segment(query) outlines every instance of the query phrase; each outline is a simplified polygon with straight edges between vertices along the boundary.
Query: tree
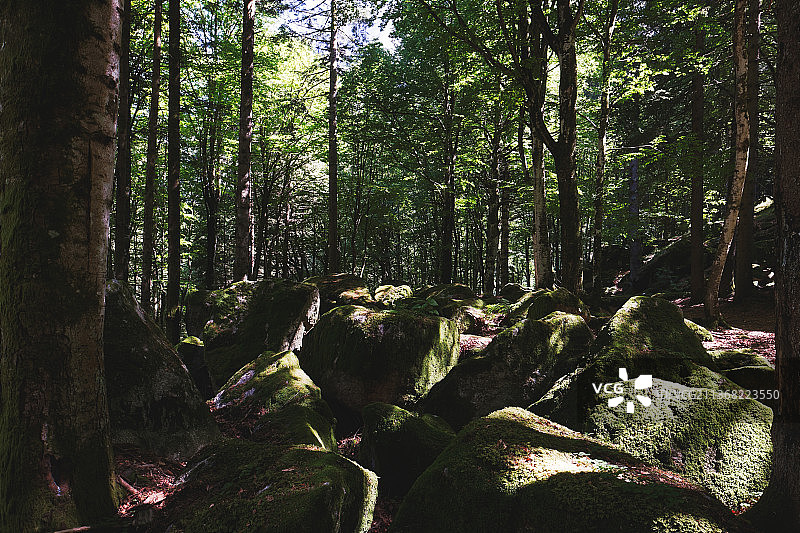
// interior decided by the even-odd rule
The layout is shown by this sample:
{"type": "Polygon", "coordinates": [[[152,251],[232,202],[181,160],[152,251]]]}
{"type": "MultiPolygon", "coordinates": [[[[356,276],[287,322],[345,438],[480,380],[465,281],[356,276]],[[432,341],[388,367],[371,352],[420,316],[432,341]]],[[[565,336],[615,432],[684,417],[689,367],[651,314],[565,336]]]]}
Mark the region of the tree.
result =
{"type": "Polygon", "coordinates": [[[747,172],[749,152],[750,147],[747,90],[748,55],[745,38],[745,23],[747,8],[747,0],[736,0],[734,10],[733,44],[734,72],[736,92],[735,97],[735,154],[734,167],[726,213],[714,261],[705,290],[704,309],[707,321],[713,325],[720,320],[719,299],[720,283],[739,214],[743,189],[747,172]]]}
{"type": "Polygon", "coordinates": [[[181,160],[180,110],[181,22],[180,0],[169,0],[168,18],[169,34],[168,126],[168,160],[167,164],[168,180],[168,260],[167,287],[165,320],[167,337],[174,344],[178,343],[180,332],[180,315],[179,311],[181,256],[180,170],[181,160]]]}
{"type": "Polygon", "coordinates": [[[114,259],[114,270],[115,278],[124,282],[128,281],[130,257],[131,229],[131,104],[130,61],[131,21],[131,0],[121,0],[123,5],[122,22],[122,41],[120,57],[120,78],[118,127],[117,131],[118,143],[115,177],[116,181],[116,197],[114,259]]]}
{"type": "Polygon", "coordinates": [[[800,152],[796,149],[800,141],[800,24],[800,4],[792,0],[777,0],[776,6],[778,58],[776,74],[776,200],[778,223],[778,269],[776,277],[776,370],[780,393],[780,406],[772,427],[773,455],[773,468],[769,486],[754,510],[758,518],[774,532],[796,532],[800,527],[800,399],[800,316],[797,312],[797,304],[800,293],[800,152]]]}
{"type": "Polygon", "coordinates": [[[117,505],[103,364],[103,322],[109,210],[113,180],[121,20],[119,0],[84,2],[4,2],[0,4],[0,28],[3,44],[0,50],[0,116],[2,233],[0,237],[0,328],[2,335],[0,440],[0,531],[54,530],[91,523],[115,514],[117,505]]]}
{"type": "Polygon", "coordinates": [[[328,95],[328,237],[327,270],[330,274],[340,271],[340,247],[338,231],[338,146],[337,125],[338,75],[337,69],[338,53],[337,35],[339,30],[337,17],[338,13],[336,0],[330,0],[330,12],[329,17],[330,23],[328,49],[329,86],[328,95]]]}
{"type": "MultiPolygon", "coordinates": [[[[703,157],[704,137],[703,121],[704,117],[704,85],[705,81],[702,66],[698,64],[694,68],[691,81],[692,96],[691,117],[691,152],[692,156],[691,179],[690,234],[690,273],[691,295],[692,301],[698,302],[702,300],[704,293],[704,281],[705,253],[703,223],[704,201],[704,161],[703,157]]],[[[700,26],[700,20],[695,20],[694,39],[694,52],[699,56],[704,52],[704,31],[700,26]]]]}
{"type": "Polygon", "coordinates": [[[163,0],[155,0],[155,15],[153,37],[151,96],[149,112],[145,178],[143,235],[142,240],[142,263],[141,302],[145,309],[151,310],[151,299],[153,265],[155,193],[156,167],[158,152],[158,117],[160,96],[162,32],[162,6],[163,0]]]}
{"type": "Polygon", "coordinates": [[[251,152],[253,128],[253,93],[255,0],[244,0],[243,5],[241,83],[240,117],[239,126],[238,178],[236,193],[236,230],[235,235],[236,243],[234,263],[234,280],[239,281],[252,277],[253,256],[251,182],[251,152]]]}

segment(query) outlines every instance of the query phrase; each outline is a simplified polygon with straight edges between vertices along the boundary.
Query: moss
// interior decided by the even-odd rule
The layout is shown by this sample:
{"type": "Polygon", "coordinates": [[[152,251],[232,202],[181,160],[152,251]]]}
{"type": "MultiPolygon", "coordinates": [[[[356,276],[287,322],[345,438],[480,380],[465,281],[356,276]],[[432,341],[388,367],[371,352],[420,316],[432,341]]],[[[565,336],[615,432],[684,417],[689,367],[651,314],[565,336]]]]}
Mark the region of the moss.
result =
{"type": "Polygon", "coordinates": [[[328,450],[337,450],[337,445],[333,433],[334,419],[329,407],[322,399],[320,390],[300,367],[297,358],[291,351],[278,353],[266,352],[234,374],[212,401],[218,416],[230,423],[251,428],[250,438],[284,444],[312,444],[328,450]]]}
{"type": "Polygon", "coordinates": [[[409,285],[401,285],[397,286],[393,285],[381,285],[375,291],[374,300],[389,306],[393,305],[395,301],[404,298],[411,296],[412,290],[409,285]]]}
{"type": "Polygon", "coordinates": [[[475,299],[477,295],[468,286],[456,283],[454,284],[440,284],[415,291],[413,296],[426,300],[432,298],[456,299],[460,300],[475,299]]]}
{"type": "Polygon", "coordinates": [[[203,399],[182,362],[160,329],[138,304],[128,288],[117,282],[108,282],[106,293],[106,312],[104,326],[105,374],[107,386],[112,438],[114,444],[133,445],[148,451],[176,459],[186,458],[218,436],[218,430],[203,399]]]}
{"type": "Polygon", "coordinates": [[[713,360],[716,367],[721,370],[728,370],[741,367],[750,366],[771,366],[769,362],[764,358],[751,349],[738,349],[734,350],[722,350],[708,351],[713,360]]]}
{"type": "Polygon", "coordinates": [[[403,502],[390,530],[394,533],[528,531],[543,533],[596,531],[671,532],[740,531],[740,526],[730,512],[696,488],[674,476],[664,476],[658,471],[647,467],[617,448],[586,437],[518,408],[508,408],[470,423],[419,478],[403,502]]]}
{"type": "Polygon", "coordinates": [[[171,527],[173,531],[243,531],[266,532],[363,532],[369,529],[377,493],[377,479],[375,475],[338,454],[312,447],[287,447],[237,440],[227,440],[209,447],[193,459],[182,478],[178,493],[171,498],[160,526],[171,527]]]}
{"type": "Polygon", "coordinates": [[[593,335],[581,317],[564,313],[555,312],[541,320],[527,319],[503,331],[494,338],[481,355],[459,363],[444,379],[433,387],[421,405],[422,410],[440,415],[456,428],[461,428],[471,419],[507,406],[528,406],[537,400],[551,388],[558,378],[576,368],[586,354],[593,335]]]}
{"type": "Polygon", "coordinates": [[[685,324],[695,333],[702,342],[710,342],[714,340],[712,335],[710,331],[703,327],[695,323],[688,319],[684,319],[685,324]]]}
{"type": "Polygon", "coordinates": [[[499,296],[503,298],[509,302],[516,302],[522,298],[522,297],[530,291],[519,284],[513,283],[508,283],[502,287],[498,293],[499,296]]]}
{"type": "Polygon", "coordinates": [[[365,280],[353,274],[332,274],[334,275],[317,276],[306,279],[304,283],[312,284],[320,290],[321,306],[320,312],[324,314],[335,307],[343,305],[364,305],[368,306],[375,303],[369,291],[365,280]]]}
{"type": "Polygon", "coordinates": [[[419,475],[427,468],[456,435],[448,424],[438,417],[430,415],[419,415],[389,404],[381,403],[372,403],[362,409],[364,427],[358,462],[377,473],[381,480],[380,486],[383,491],[393,495],[405,494],[419,475]]]}
{"type": "Polygon", "coordinates": [[[214,383],[223,383],[237,370],[257,357],[266,350],[279,351],[299,349],[305,332],[315,324],[319,314],[319,294],[315,286],[277,279],[267,279],[257,282],[241,281],[221,290],[197,293],[187,305],[187,331],[190,316],[209,316],[203,327],[203,338],[206,348],[206,359],[214,383]]]}
{"type": "Polygon", "coordinates": [[[420,315],[404,310],[377,311],[358,306],[340,306],[325,314],[306,338],[300,357],[303,367],[328,394],[352,409],[360,409],[368,403],[375,401],[405,405],[412,404],[447,374],[457,361],[459,352],[459,335],[455,323],[443,318],[420,315]]]}
{"type": "Polygon", "coordinates": [[[587,306],[575,295],[563,288],[558,288],[551,291],[538,291],[532,295],[530,303],[528,306],[527,317],[535,320],[543,318],[553,312],[558,311],[579,315],[585,319],[589,319],[589,311],[587,306]]]}

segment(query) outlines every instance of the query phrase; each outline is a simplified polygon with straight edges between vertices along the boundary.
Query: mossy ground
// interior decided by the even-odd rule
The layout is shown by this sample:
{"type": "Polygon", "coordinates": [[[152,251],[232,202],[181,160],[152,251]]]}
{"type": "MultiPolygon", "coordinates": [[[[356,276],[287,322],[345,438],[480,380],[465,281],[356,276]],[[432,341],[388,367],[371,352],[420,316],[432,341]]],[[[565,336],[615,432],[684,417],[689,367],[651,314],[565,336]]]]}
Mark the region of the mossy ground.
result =
{"type": "Polygon", "coordinates": [[[364,426],[359,455],[359,462],[379,475],[381,492],[398,495],[405,494],[419,475],[427,468],[456,435],[446,422],[435,416],[426,414],[420,415],[389,404],[381,403],[372,403],[362,409],[364,426]]]}
{"type": "Polygon", "coordinates": [[[729,511],[694,486],[677,477],[644,466],[623,451],[586,437],[518,408],[509,408],[474,421],[467,426],[415,483],[402,505],[390,530],[396,533],[524,531],[544,533],[593,531],[672,532],[728,532],[744,530],[729,511]]]}
{"type": "Polygon", "coordinates": [[[378,311],[358,306],[340,306],[325,314],[305,339],[300,358],[302,366],[325,392],[352,409],[360,409],[367,404],[376,401],[405,405],[412,404],[442,378],[457,362],[459,351],[459,335],[455,323],[447,319],[417,314],[402,310],[378,311]]]}

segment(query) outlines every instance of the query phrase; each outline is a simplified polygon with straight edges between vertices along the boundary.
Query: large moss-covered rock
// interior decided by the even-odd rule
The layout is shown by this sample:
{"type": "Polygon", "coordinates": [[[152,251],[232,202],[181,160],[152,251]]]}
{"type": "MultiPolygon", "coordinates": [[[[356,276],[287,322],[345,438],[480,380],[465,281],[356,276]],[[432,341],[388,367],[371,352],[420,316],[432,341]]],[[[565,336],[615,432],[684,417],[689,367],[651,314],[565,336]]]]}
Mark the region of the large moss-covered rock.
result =
{"type": "Polygon", "coordinates": [[[461,362],[440,382],[433,387],[421,404],[422,410],[440,415],[456,428],[460,428],[474,418],[486,415],[498,409],[509,406],[525,407],[533,403],[549,390],[560,377],[574,370],[586,354],[593,335],[581,317],[557,312],[549,315],[542,320],[524,320],[498,334],[491,342],[481,355],[461,362]]]}
{"type": "Polygon", "coordinates": [[[710,342],[714,340],[713,336],[709,330],[702,326],[688,319],[684,319],[686,324],[698,337],[702,342],[710,342]]]}
{"type": "Polygon", "coordinates": [[[105,373],[108,392],[109,416],[111,425],[112,441],[115,445],[129,445],[177,460],[183,460],[219,436],[219,431],[206,405],[191,378],[186,368],[160,329],[138,304],[129,289],[116,280],[106,284],[106,310],[104,328],[105,373]]]}
{"type": "Polygon", "coordinates": [[[757,402],[742,398],[740,388],[720,374],[708,368],[713,362],[695,334],[684,322],[679,309],[668,301],[637,296],[619,310],[598,337],[587,365],[564,377],[532,407],[534,411],[555,421],[615,444],[649,464],[673,470],[704,486],[733,509],[757,497],[766,485],[769,476],[771,452],[770,429],[772,417],[770,409],[757,402]],[[642,375],[652,375],[652,385],[647,378],[640,379],[638,391],[629,380],[642,375]]]}
{"type": "Polygon", "coordinates": [[[412,404],[423,395],[457,363],[459,352],[459,334],[455,323],[444,318],[415,314],[408,311],[378,311],[358,306],[340,306],[325,314],[307,336],[300,357],[302,366],[326,394],[351,409],[359,410],[369,403],[377,401],[404,406],[412,404]]]}
{"type": "Polygon", "coordinates": [[[453,442],[420,477],[407,495],[389,531],[396,533],[498,532],[577,533],[633,532],[730,533],[746,530],[727,509],[698,488],[678,477],[645,466],[617,448],[579,434],[518,408],[508,408],[472,422],[460,432],[453,442]]]}
{"type": "Polygon", "coordinates": [[[420,415],[390,404],[380,403],[373,403],[364,407],[362,411],[364,426],[359,453],[359,462],[379,476],[381,490],[394,495],[405,494],[417,478],[452,440],[456,436],[448,424],[438,417],[426,414],[420,415]]]}
{"type": "Polygon", "coordinates": [[[536,291],[532,296],[527,312],[527,318],[538,320],[548,315],[553,312],[558,311],[578,315],[586,320],[589,316],[589,308],[580,299],[565,288],[558,288],[551,291],[536,291]]]}
{"type": "Polygon", "coordinates": [[[721,350],[709,352],[720,372],[727,378],[750,392],[751,397],[773,408],[777,408],[778,400],[778,385],[775,370],[767,360],[750,349],[740,349],[736,350],[721,350]]]}
{"type": "Polygon", "coordinates": [[[530,292],[530,289],[527,289],[521,285],[516,283],[508,283],[502,287],[498,293],[498,297],[499,296],[510,302],[515,302],[522,298],[526,293],[530,292]]]}
{"type": "Polygon", "coordinates": [[[304,283],[312,284],[319,289],[321,301],[320,313],[324,314],[335,307],[343,305],[364,305],[369,306],[375,302],[368,288],[365,280],[353,274],[333,274],[331,275],[317,276],[306,279],[304,283]]]}
{"type": "Polygon", "coordinates": [[[201,334],[205,344],[207,365],[215,384],[225,383],[232,374],[267,350],[278,352],[289,350],[299,350],[306,332],[315,324],[319,314],[320,297],[317,288],[313,285],[278,279],[267,279],[256,282],[242,281],[217,291],[196,291],[187,297],[187,332],[191,335],[201,334]]]}
{"type": "Polygon", "coordinates": [[[211,403],[216,417],[227,426],[238,429],[240,437],[283,444],[308,444],[335,451],[337,444],[333,433],[334,417],[326,402],[322,400],[321,391],[300,367],[297,357],[290,351],[278,353],[266,352],[234,374],[220,390],[211,403]]]}
{"type": "Polygon", "coordinates": [[[411,286],[403,284],[405,285],[382,285],[376,288],[374,298],[374,300],[387,306],[392,306],[394,302],[400,299],[410,297],[412,292],[411,286]]]}
{"type": "Polygon", "coordinates": [[[204,399],[208,400],[216,394],[217,388],[210,375],[205,357],[205,350],[204,343],[196,337],[187,337],[180,342],[176,348],[178,355],[188,370],[196,386],[204,399]]]}
{"type": "Polygon", "coordinates": [[[359,533],[369,530],[377,492],[377,478],[373,473],[338,454],[311,446],[281,446],[236,439],[229,439],[210,446],[194,457],[178,480],[177,492],[170,497],[166,509],[153,526],[152,531],[194,532],[205,531],[231,532],[250,531],[265,533],[359,533]]]}

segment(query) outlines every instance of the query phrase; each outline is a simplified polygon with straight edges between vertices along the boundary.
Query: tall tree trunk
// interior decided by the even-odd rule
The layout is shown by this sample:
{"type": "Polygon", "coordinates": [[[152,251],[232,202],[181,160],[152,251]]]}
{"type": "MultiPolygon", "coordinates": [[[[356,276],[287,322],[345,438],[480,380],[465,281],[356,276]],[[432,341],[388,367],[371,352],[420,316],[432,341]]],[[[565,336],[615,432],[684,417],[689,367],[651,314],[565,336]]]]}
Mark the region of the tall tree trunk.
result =
{"type": "Polygon", "coordinates": [[[720,319],[720,314],[718,298],[722,274],[736,227],[748,165],[749,147],[749,128],[747,92],[748,53],[745,44],[745,18],[748,0],[736,0],[734,12],[733,49],[736,88],[735,101],[735,113],[736,133],[734,170],[731,183],[728,208],[704,296],[704,309],[707,322],[714,326],[720,319]]]}
{"type": "MultiPolygon", "coordinates": [[[[701,301],[704,293],[704,282],[705,254],[703,221],[704,203],[704,167],[703,150],[705,141],[703,124],[704,112],[704,73],[698,68],[692,73],[692,106],[691,115],[692,145],[691,152],[692,156],[690,230],[691,299],[695,302],[701,301]]],[[[699,26],[701,22],[696,22],[695,35],[695,53],[699,55],[704,52],[704,30],[699,26]]]]}
{"type": "Polygon", "coordinates": [[[253,252],[251,214],[252,209],[251,194],[251,153],[253,122],[252,117],[253,95],[254,46],[255,0],[244,0],[243,6],[241,85],[238,160],[238,177],[236,195],[236,210],[235,253],[233,275],[235,281],[244,280],[251,276],[253,261],[253,252]]]}
{"type": "Polygon", "coordinates": [[[735,300],[741,302],[752,296],[754,287],[752,274],[753,252],[753,232],[755,192],[759,175],[758,160],[759,132],[759,53],[760,31],[760,0],[749,0],[747,23],[747,48],[748,60],[747,83],[749,125],[750,141],[750,153],[747,174],[743,191],[736,246],[735,300]]]}
{"type": "Polygon", "coordinates": [[[602,288],[601,272],[602,268],[602,235],[604,215],[604,195],[607,133],[610,110],[610,94],[611,48],[619,2],[619,0],[612,0],[604,28],[601,75],[601,89],[600,112],[598,123],[598,132],[595,185],[593,236],[592,251],[592,290],[598,293],[602,288]]]}
{"type": "Polygon", "coordinates": [[[180,333],[180,314],[179,310],[181,254],[180,241],[181,237],[180,204],[180,159],[181,155],[180,136],[180,107],[181,25],[180,0],[169,0],[168,18],[169,26],[169,65],[168,126],[168,152],[167,156],[168,178],[168,233],[167,286],[165,318],[166,334],[171,343],[177,344],[180,333]]]}
{"type": "Polygon", "coordinates": [[[500,158],[500,171],[501,185],[500,206],[500,256],[499,260],[500,278],[500,285],[501,287],[509,283],[510,279],[509,265],[510,225],[510,205],[511,201],[510,188],[510,179],[508,163],[505,154],[501,153],[500,158]]]}
{"type": "Polygon", "coordinates": [[[120,7],[118,0],[84,2],[0,2],[0,66],[0,134],[1,214],[0,253],[0,395],[0,434],[3,440],[0,466],[0,531],[49,531],[89,524],[116,514],[117,503],[103,362],[103,333],[105,281],[119,83],[120,7]]]}
{"type": "Polygon", "coordinates": [[[630,161],[629,172],[629,222],[630,254],[630,272],[629,277],[635,289],[639,281],[642,264],[642,242],[640,228],[640,206],[639,183],[639,161],[638,156],[630,161]]]}
{"type": "Polygon", "coordinates": [[[127,283],[129,275],[131,228],[131,119],[130,77],[131,0],[121,0],[123,7],[120,64],[119,113],[117,128],[118,145],[115,175],[116,179],[116,196],[114,258],[114,274],[116,279],[127,283]]]}
{"type": "Polygon", "coordinates": [[[154,43],[152,61],[151,99],[149,111],[144,200],[144,219],[143,223],[142,258],[141,302],[145,309],[152,312],[152,283],[154,239],[154,220],[156,168],[158,153],[158,121],[161,74],[162,22],[162,6],[163,0],[155,0],[154,43]]]}
{"type": "Polygon", "coordinates": [[[337,24],[338,6],[336,0],[331,0],[330,11],[330,27],[328,67],[329,71],[329,81],[328,102],[329,106],[328,121],[328,183],[329,187],[328,200],[328,235],[327,268],[328,273],[337,273],[340,269],[340,255],[338,225],[338,148],[337,125],[338,76],[337,71],[337,38],[338,28],[337,24]]]}
{"type": "Polygon", "coordinates": [[[497,258],[499,241],[499,205],[497,160],[494,156],[492,164],[491,178],[489,184],[489,188],[487,220],[486,241],[483,287],[483,292],[488,295],[493,295],[495,291],[495,282],[497,258]]]}

